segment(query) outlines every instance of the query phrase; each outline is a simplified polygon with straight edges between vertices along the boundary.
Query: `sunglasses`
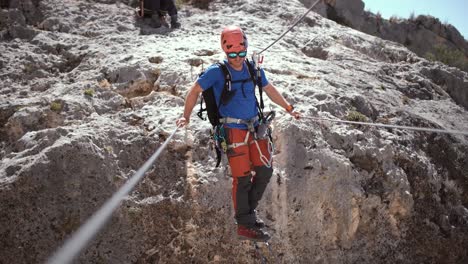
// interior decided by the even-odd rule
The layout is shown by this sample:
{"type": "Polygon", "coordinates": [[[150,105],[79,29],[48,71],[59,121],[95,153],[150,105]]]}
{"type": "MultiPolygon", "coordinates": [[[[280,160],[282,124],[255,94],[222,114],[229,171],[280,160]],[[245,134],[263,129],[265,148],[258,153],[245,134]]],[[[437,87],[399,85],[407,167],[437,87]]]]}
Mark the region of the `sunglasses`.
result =
{"type": "Polygon", "coordinates": [[[242,51],[237,53],[235,52],[231,52],[227,53],[227,56],[230,58],[236,58],[238,56],[242,58],[246,57],[247,53],[247,51],[242,51]]]}

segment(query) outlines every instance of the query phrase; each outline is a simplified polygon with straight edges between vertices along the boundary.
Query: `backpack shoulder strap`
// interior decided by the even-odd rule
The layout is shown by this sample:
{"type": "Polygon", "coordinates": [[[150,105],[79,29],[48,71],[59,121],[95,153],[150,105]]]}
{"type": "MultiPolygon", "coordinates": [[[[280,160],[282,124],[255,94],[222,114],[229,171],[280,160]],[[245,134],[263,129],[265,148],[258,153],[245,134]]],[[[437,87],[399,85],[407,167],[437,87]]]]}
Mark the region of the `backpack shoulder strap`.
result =
{"type": "MultiPolygon", "coordinates": [[[[254,85],[258,85],[260,80],[261,83],[261,78],[259,81],[257,77],[256,71],[254,67],[253,62],[251,62],[247,59],[246,58],[246,62],[249,72],[249,73],[253,82],[254,82],[254,85]]],[[[260,86],[259,88],[261,88],[260,86]]]]}
{"type": "Polygon", "coordinates": [[[216,63],[222,71],[225,81],[225,82],[224,86],[230,90],[231,88],[231,84],[230,84],[232,80],[231,79],[231,75],[227,67],[224,62],[218,62],[216,63]]]}
{"type": "Polygon", "coordinates": [[[258,86],[260,99],[259,110],[261,114],[262,116],[263,114],[264,103],[263,100],[263,86],[262,79],[261,75],[260,68],[255,69],[255,68],[252,61],[251,63],[248,59],[246,59],[246,63],[253,82],[255,83],[253,84],[258,86]]]}

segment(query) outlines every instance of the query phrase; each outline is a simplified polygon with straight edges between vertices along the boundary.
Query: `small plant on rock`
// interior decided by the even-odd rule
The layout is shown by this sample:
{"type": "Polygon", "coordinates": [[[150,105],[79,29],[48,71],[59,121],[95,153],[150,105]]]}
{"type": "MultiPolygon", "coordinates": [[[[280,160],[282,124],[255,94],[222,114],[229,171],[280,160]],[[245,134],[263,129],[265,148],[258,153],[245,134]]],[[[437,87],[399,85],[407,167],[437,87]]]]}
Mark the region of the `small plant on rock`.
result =
{"type": "Polygon", "coordinates": [[[367,117],[363,114],[357,111],[353,110],[349,112],[345,118],[346,120],[351,121],[361,122],[365,122],[367,121],[367,117]]]}
{"type": "Polygon", "coordinates": [[[94,95],[94,90],[92,89],[85,89],[84,94],[86,96],[93,97],[94,95]]]}
{"type": "Polygon", "coordinates": [[[54,111],[55,112],[61,112],[62,108],[63,107],[61,103],[57,101],[55,101],[51,103],[50,106],[50,110],[54,111]]]}

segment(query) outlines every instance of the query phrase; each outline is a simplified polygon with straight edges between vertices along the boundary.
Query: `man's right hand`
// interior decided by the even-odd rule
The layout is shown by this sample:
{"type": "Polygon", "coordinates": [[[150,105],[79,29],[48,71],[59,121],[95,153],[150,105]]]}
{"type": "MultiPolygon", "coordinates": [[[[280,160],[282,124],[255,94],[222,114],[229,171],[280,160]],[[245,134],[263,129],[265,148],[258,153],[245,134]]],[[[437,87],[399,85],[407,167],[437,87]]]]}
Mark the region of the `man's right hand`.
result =
{"type": "Polygon", "coordinates": [[[176,125],[179,127],[183,127],[189,124],[189,121],[184,117],[182,117],[176,120],[176,125]]]}

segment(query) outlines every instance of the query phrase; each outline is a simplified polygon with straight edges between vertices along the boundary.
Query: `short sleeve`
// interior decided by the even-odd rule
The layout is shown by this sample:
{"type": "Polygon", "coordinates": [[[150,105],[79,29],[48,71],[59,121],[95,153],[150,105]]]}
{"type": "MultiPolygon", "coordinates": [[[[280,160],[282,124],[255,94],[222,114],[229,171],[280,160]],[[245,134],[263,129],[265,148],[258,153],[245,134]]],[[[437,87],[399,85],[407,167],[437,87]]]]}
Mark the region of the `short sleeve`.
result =
{"type": "Polygon", "coordinates": [[[264,71],[262,67],[260,70],[262,83],[262,88],[263,88],[269,84],[268,80],[267,79],[264,71]]]}
{"type": "Polygon", "coordinates": [[[212,64],[214,65],[209,66],[199,77],[197,80],[198,83],[204,91],[209,88],[214,86],[217,82],[222,81],[224,77],[223,76],[221,70],[217,64],[212,64]]]}

